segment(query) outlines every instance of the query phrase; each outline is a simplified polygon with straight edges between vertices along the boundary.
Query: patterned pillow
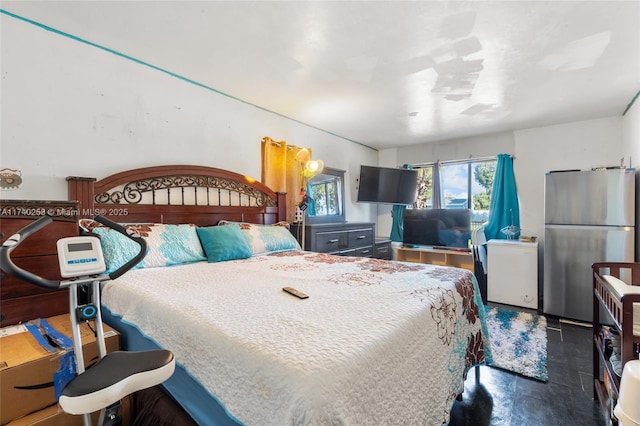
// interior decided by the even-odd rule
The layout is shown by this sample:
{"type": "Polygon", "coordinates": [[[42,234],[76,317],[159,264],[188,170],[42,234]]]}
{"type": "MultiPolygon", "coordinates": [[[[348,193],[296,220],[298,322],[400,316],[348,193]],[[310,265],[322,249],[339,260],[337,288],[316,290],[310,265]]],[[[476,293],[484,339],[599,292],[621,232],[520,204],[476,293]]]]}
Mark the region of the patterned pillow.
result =
{"type": "Polygon", "coordinates": [[[232,226],[197,228],[197,233],[207,256],[208,262],[212,263],[231,260],[251,258],[252,252],[238,225],[232,226]]]}
{"type": "MultiPolygon", "coordinates": [[[[134,231],[144,238],[147,244],[147,256],[134,268],[147,268],[169,266],[207,260],[194,225],[183,224],[179,225],[159,224],[152,225],[125,225],[126,228],[134,231]]],[[[118,232],[109,228],[101,226],[94,226],[91,231],[100,237],[108,274],[114,271],[137,254],[139,248],[137,244],[118,232]]]]}
{"type": "Polygon", "coordinates": [[[233,222],[222,220],[218,222],[218,226],[234,224],[239,226],[242,233],[251,248],[253,255],[257,255],[294,250],[301,250],[299,243],[289,231],[289,224],[286,222],[279,222],[273,225],[256,224],[241,222],[233,222]]]}

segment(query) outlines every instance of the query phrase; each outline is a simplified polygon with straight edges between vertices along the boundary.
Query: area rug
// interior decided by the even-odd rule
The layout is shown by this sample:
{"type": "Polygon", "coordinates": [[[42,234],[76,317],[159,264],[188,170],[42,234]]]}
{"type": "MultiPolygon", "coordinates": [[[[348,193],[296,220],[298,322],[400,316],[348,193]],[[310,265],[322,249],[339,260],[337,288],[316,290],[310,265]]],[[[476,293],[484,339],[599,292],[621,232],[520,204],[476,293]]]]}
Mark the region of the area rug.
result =
{"type": "Polygon", "coordinates": [[[490,338],[493,362],[489,365],[510,371],[545,382],[548,381],[547,364],[547,343],[546,318],[535,314],[496,307],[487,307],[487,326],[490,338]]]}

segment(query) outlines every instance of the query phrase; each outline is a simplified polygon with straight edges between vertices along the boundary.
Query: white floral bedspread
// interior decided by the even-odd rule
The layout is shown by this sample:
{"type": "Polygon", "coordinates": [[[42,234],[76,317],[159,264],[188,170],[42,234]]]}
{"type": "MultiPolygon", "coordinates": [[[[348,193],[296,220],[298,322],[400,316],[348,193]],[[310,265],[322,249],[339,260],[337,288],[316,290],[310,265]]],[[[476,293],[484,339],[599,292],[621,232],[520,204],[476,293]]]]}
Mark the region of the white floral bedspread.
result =
{"type": "Polygon", "coordinates": [[[486,328],[483,309],[472,273],[461,269],[301,252],[288,252],[242,260],[210,264],[203,262],[182,266],[135,270],[104,286],[103,302],[114,313],[133,323],[162,346],[173,351],[178,361],[226,406],[227,411],[247,425],[382,425],[434,425],[447,423],[453,400],[463,389],[463,376],[468,367],[485,361],[486,328]],[[282,291],[287,285],[310,295],[308,299],[301,300],[282,291]]]}

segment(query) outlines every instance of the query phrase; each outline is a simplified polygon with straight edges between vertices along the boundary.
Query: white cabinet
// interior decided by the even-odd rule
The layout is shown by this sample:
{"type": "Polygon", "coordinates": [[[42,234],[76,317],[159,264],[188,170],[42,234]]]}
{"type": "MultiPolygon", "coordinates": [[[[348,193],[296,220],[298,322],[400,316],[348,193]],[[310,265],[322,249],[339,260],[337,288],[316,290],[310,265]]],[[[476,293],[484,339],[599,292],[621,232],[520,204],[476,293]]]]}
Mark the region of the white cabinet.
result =
{"type": "Polygon", "coordinates": [[[488,275],[487,294],[488,301],[534,309],[538,309],[538,253],[537,242],[523,242],[511,240],[489,240],[487,244],[488,275]]]}

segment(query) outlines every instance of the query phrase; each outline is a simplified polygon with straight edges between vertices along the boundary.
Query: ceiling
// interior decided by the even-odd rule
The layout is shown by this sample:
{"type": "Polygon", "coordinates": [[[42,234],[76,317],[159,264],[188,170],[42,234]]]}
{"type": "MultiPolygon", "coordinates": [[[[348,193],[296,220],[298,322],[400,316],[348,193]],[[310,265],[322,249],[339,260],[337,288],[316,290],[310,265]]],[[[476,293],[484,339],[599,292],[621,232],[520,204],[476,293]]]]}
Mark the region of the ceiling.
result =
{"type": "Polygon", "coordinates": [[[2,1],[2,9],[195,81],[222,93],[330,133],[378,149],[604,117],[621,115],[640,89],[640,1],[320,1],[229,1],[2,1]]]}

